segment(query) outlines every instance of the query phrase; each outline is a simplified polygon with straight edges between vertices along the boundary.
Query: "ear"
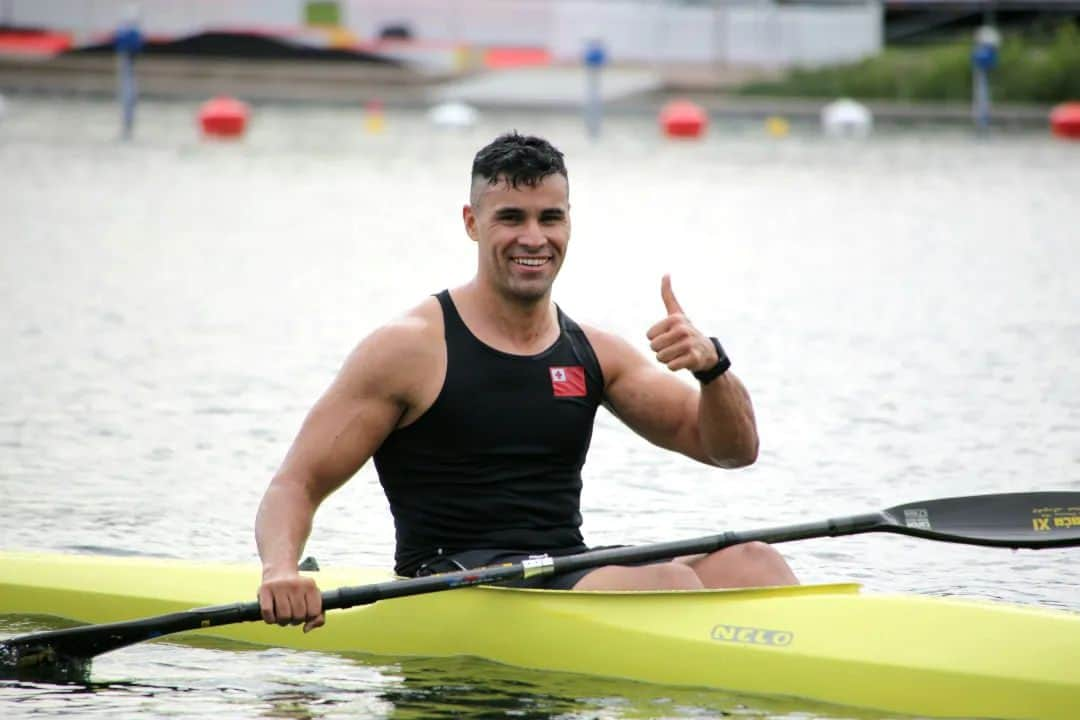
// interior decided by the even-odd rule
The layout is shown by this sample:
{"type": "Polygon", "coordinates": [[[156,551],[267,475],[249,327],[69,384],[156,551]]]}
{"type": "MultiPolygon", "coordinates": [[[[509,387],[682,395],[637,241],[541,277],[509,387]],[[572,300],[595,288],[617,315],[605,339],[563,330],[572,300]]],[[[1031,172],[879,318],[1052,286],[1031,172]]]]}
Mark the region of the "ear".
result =
{"type": "Polygon", "coordinates": [[[473,241],[477,241],[477,221],[476,216],[471,205],[465,204],[462,209],[462,216],[466,232],[473,241]]]}

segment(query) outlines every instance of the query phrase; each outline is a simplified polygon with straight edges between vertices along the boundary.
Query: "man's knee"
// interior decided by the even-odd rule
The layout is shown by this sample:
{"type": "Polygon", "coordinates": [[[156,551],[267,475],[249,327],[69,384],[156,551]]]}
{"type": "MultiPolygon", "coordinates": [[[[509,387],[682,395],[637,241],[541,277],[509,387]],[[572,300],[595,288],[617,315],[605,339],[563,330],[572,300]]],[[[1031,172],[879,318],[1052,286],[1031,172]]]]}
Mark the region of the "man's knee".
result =
{"type": "Polygon", "coordinates": [[[754,541],[734,545],[719,552],[727,561],[752,564],[753,565],[765,565],[779,563],[787,564],[781,555],[772,545],[758,541],[754,541]]]}
{"type": "Polygon", "coordinates": [[[692,566],[706,587],[741,587],[797,584],[798,581],[783,557],[773,546],[760,542],[748,542],[720,550],[696,562],[692,566]]]}
{"type": "Polygon", "coordinates": [[[702,581],[692,567],[681,563],[673,562],[667,562],[658,564],[645,566],[641,569],[651,571],[655,586],[649,589],[668,590],[687,590],[700,589],[704,587],[702,581]]]}

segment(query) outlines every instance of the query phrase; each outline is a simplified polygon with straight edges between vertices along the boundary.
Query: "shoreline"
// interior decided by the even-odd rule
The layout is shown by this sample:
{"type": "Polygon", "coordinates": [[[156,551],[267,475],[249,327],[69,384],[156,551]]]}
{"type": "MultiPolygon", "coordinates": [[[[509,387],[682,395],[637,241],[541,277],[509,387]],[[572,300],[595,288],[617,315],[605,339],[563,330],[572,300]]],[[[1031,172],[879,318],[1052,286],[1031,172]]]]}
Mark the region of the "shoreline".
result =
{"type": "MultiPolygon", "coordinates": [[[[559,86],[559,95],[555,100],[538,89],[534,96],[515,70],[456,71],[443,68],[427,69],[416,66],[322,60],[249,60],[229,58],[145,56],[136,60],[136,73],[141,97],[164,100],[204,100],[217,95],[230,95],[255,104],[314,103],[332,105],[362,105],[376,99],[388,107],[423,109],[454,97],[454,89],[481,80],[488,86],[488,94],[478,99],[465,96],[460,99],[482,110],[525,110],[545,112],[581,112],[584,94],[583,69],[552,66],[528,69],[533,78],[546,78],[545,84],[559,86]]],[[[744,82],[770,73],[762,70],[690,65],[649,66],[621,66],[606,68],[600,78],[615,81],[620,75],[638,78],[637,88],[604,100],[604,111],[615,115],[655,114],[672,99],[692,100],[714,117],[762,119],[779,115],[795,121],[818,120],[821,109],[829,100],[815,98],[742,96],[732,91],[744,82]]],[[[113,55],[64,55],[46,59],[20,59],[0,57],[0,94],[114,97],[116,92],[116,61],[113,55]]],[[[871,100],[863,102],[872,112],[876,121],[886,123],[971,124],[971,105],[952,103],[907,103],[871,100]]],[[[995,105],[993,125],[1047,129],[1050,106],[1032,105],[995,105]]]]}

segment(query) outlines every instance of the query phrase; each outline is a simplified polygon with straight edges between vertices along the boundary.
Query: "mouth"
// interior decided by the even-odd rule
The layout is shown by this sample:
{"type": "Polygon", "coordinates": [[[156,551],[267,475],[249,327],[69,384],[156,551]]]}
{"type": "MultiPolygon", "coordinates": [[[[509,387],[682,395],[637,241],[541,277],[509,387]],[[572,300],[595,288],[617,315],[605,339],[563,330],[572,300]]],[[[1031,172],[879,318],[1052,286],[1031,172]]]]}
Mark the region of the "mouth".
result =
{"type": "Polygon", "coordinates": [[[535,257],[530,256],[528,257],[512,257],[511,262],[516,265],[524,267],[533,268],[541,267],[551,261],[551,256],[535,257]]]}

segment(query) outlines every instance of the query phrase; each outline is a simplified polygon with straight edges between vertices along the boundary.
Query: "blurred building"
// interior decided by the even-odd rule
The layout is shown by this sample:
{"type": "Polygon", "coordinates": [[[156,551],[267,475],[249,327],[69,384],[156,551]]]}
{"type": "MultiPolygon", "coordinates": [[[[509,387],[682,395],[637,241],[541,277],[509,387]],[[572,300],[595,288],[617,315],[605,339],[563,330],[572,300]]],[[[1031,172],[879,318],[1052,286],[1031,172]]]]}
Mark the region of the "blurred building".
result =
{"type": "Polygon", "coordinates": [[[434,49],[448,46],[533,48],[541,51],[554,62],[577,62],[587,41],[601,39],[614,63],[707,63],[777,67],[818,65],[861,59],[880,50],[883,40],[883,8],[881,0],[257,0],[0,0],[0,25],[30,27],[72,33],[76,45],[100,40],[113,30],[127,7],[138,6],[143,30],[152,38],[180,37],[201,32],[246,31],[295,35],[315,26],[334,30],[327,42],[363,44],[388,39],[434,49]]]}

